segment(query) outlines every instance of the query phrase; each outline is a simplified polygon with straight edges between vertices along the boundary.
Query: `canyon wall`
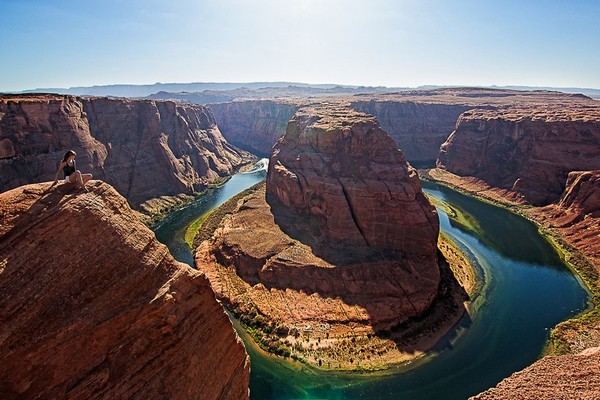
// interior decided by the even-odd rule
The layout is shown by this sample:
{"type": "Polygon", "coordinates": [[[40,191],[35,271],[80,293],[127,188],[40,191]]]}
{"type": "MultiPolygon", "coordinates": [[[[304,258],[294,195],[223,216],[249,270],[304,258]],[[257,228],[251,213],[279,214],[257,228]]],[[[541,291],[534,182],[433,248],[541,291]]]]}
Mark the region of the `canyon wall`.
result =
{"type": "Polygon", "coordinates": [[[471,400],[511,400],[534,399],[548,399],[591,400],[598,399],[600,384],[600,347],[595,347],[587,350],[579,354],[554,357],[545,357],[523,370],[515,373],[501,382],[495,387],[471,398],[471,400]]]}
{"type": "Polygon", "coordinates": [[[204,275],[174,260],[165,246],[157,242],[152,232],[138,221],[124,198],[109,185],[99,181],[91,181],[89,193],[80,193],[73,186],[63,185],[50,189],[48,184],[27,185],[0,194],[0,345],[0,399],[28,398],[103,399],[129,398],[152,399],[248,399],[249,360],[242,345],[204,275]]]}
{"type": "Polygon", "coordinates": [[[319,225],[319,229],[327,241],[347,245],[372,247],[400,252],[407,255],[426,256],[434,260],[438,233],[438,221],[436,212],[422,192],[416,171],[408,165],[401,151],[397,149],[393,141],[381,128],[374,117],[341,107],[324,106],[300,109],[290,122],[285,135],[276,145],[270,160],[267,181],[267,193],[294,213],[313,217],[319,225]]]}
{"type": "Polygon", "coordinates": [[[473,110],[465,113],[459,118],[455,131],[441,147],[437,164],[441,168],[460,176],[471,176],[480,179],[490,186],[511,191],[532,205],[544,205],[558,200],[564,189],[569,172],[574,171],[600,169],[600,119],[595,119],[584,110],[549,110],[509,109],[496,111],[490,110],[473,110]]]}
{"type": "Polygon", "coordinates": [[[229,175],[241,164],[249,159],[249,155],[229,145],[219,131],[211,112],[205,106],[177,104],[170,102],[48,95],[33,95],[11,96],[0,96],[0,191],[35,182],[52,180],[63,154],[71,148],[78,153],[77,164],[79,169],[113,185],[135,207],[146,200],[162,195],[191,194],[199,191],[216,178],[229,175]]]}
{"type": "Polygon", "coordinates": [[[269,157],[274,144],[285,132],[288,122],[292,117],[299,105],[289,100],[248,100],[244,101],[240,100],[235,102],[210,104],[208,106],[214,114],[218,127],[229,143],[262,157],[269,157]]]}
{"type": "Polygon", "coordinates": [[[356,101],[351,103],[352,108],[358,111],[370,114],[376,117],[381,126],[395,141],[398,148],[400,148],[409,162],[434,164],[439,152],[439,148],[446,140],[455,127],[457,120],[461,113],[472,107],[462,104],[434,104],[412,101],[397,101],[372,100],[368,101],[356,101]]]}
{"type": "Polygon", "coordinates": [[[202,242],[196,251],[196,265],[209,279],[218,298],[247,324],[251,326],[257,341],[277,354],[291,355],[314,365],[331,369],[346,369],[379,367],[410,360],[423,354],[459,319],[463,312],[461,292],[442,278],[437,254],[438,222],[437,213],[423,193],[415,170],[408,165],[402,153],[373,117],[340,105],[326,104],[301,108],[289,123],[285,134],[277,143],[271,156],[266,184],[241,197],[230,208],[234,211],[222,220],[211,238],[202,242]]]}

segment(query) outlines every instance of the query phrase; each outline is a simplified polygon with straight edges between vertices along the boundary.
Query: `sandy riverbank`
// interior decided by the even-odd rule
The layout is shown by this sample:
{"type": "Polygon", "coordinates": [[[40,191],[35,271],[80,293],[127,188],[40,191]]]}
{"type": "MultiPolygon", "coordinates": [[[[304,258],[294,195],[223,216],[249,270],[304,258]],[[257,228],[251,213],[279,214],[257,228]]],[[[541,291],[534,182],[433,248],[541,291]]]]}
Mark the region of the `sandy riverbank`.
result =
{"type": "MultiPolygon", "coordinates": [[[[224,267],[207,256],[206,246],[210,245],[210,237],[220,221],[239,204],[246,204],[248,199],[237,196],[210,214],[207,222],[210,226],[207,232],[203,225],[199,227],[204,242],[198,244],[201,250],[196,254],[196,264],[208,277],[217,295],[227,308],[243,322],[247,330],[261,348],[269,352],[292,358],[322,369],[337,370],[373,371],[412,361],[423,356],[451,330],[466,312],[469,295],[474,293],[476,286],[476,274],[467,256],[445,236],[440,236],[439,247],[442,278],[437,299],[423,315],[384,332],[376,332],[362,317],[366,311],[355,304],[346,304],[341,299],[323,297],[317,293],[309,294],[289,289],[266,288],[260,284],[250,285],[239,277],[234,270],[224,267]],[[290,313],[303,317],[295,320],[278,316],[277,310],[291,310],[290,313]],[[329,315],[322,319],[313,310],[322,310],[329,315]]],[[[247,196],[263,193],[254,189],[247,196]]]]}

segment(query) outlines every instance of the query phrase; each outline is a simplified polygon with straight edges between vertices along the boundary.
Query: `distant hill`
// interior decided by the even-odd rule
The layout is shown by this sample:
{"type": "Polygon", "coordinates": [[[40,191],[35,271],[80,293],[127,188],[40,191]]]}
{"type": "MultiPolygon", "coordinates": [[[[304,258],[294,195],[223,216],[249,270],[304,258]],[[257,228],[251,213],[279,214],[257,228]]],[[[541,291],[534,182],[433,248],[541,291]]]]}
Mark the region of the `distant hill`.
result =
{"type": "Polygon", "coordinates": [[[342,95],[384,93],[394,91],[408,90],[408,88],[367,87],[336,86],[329,88],[324,88],[309,86],[302,86],[290,85],[285,87],[268,87],[255,89],[251,89],[244,87],[231,90],[207,90],[199,92],[171,92],[163,91],[147,96],[147,98],[157,100],[177,100],[197,104],[202,104],[228,102],[237,99],[266,99],[289,98],[301,98],[320,97],[342,95]]]}
{"type": "Polygon", "coordinates": [[[69,94],[81,96],[103,96],[126,97],[144,97],[161,92],[168,92],[175,93],[186,92],[191,93],[207,91],[227,91],[244,89],[247,90],[255,90],[269,88],[285,88],[289,87],[319,89],[329,89],[338,88],[355,89],[361,86],[357,86],[330,84],[312,84],[289,82],[267,82],[233,83],[198,82],[194,83],[159,83],[143,85],[136,85],[122,84],[85,87],[57,88],[40,88],[23,91],[19,93],[46,93],[69,94]]]}
{"type": "MultiPolygon", "coordinates": [[[[244,83],[224,82],[197,82],[193,83],[158,83],[142,85],[120,84],[85,87],[57,88],[40,88],[22,91],[18,93],[46,93],[69,94],[83,96],[108,96],[141,98],[156,95],[151,98],[177,98],[176,94],[186,92],[185,98],[191,93],[204,93],[193,102],[203,103],[225,101],[229,99],[245,97],[290,97],[297,96],[302,97],[343,94],[396,92],[407,90],[414,90],[458,87],[458,85],[426,85],[415,88],[401,87],[388,87],[382,86],[374,87],[354,85],[324,84],[313,84],[293,82],[249,82],[244,83]]],[[[600,101],[600,89],[564,87],[503,86],[493,86],[486,87],[501,89],[526,90],[550,90],[568,93],[580,93],[600,101]]]]}

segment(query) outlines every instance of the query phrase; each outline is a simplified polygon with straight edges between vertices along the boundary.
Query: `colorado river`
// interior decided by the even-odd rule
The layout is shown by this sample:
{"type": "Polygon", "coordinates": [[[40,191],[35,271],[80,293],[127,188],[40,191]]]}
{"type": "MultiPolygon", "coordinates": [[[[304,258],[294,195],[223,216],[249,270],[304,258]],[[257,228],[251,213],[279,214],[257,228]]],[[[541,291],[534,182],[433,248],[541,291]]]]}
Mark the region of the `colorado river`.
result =
{"type": "MultiPolygon", "coordinates": [[[[464,399],[495,385],[506,376],[531,364],[539,357],[548,338],[549,330],[558,323],[575,315],[586,307],[587,294],[532,223],[503,209],[482,202],[441,186],[425,182],[423,186],[427,194],[461,213],[471,223],[467,226],[450,219],[442,207],[438,207],[441,230],[464,248],[478,264],[484,277],[484,284],[480,295],[472,306],[471,317],[466,316],[447,337],[429,356],[414,363],[408,368],[398,369],[382,375],[366,375],[323,372],[264,354],[252,344],[244,333],[240,332],[251,358],[251,399],[464,399]]],[[[193,265],[193,257],[183,238],[185,229],[191,221],[245,189],[265,178],[264,168],[257,172],[234,175],[223,187],[212,190],[188,206],[173,213],[155,229],[157,238],[168,246],[177,260],[193,265]]]]}

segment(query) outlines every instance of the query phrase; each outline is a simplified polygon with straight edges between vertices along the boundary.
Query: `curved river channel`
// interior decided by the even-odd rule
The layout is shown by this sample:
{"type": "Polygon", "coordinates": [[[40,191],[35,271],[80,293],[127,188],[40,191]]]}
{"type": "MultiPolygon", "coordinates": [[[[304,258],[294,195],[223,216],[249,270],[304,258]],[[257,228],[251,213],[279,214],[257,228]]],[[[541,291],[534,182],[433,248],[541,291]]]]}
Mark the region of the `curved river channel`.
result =
{"type": "MultiPolygon", "coordinates": [[[[542,352],[552,327],[582,311],[587,305],[587,293],[532,223],[504,209],[493,206],[439,185],[422,182],[425,193],[447,206],[438,208],[441,229],[465,250],[476,263],[483,280],[483,286],[467,315],[429,355],[406,367],[380,373],[362,374],[323,372],[289,361],[267,355],[255,346],[234,320],[236,328],[243,339],[251,359],[251,400],[274,399],[411,399],[465,399],[495,385],[502,379],[534,362],[542,352]],[[445,212],[462,215],[461,224],[445,212]]],[[[222,187],[210,191],[188,206],[175,212],[155,228],[157,238],[168,246],[175,258],[193,266],[192,254],[183,239],[185,228],[198,216],[221,204],[231,197],[265,178],[263,167],[257,172],[236,174],[222,187]]]]}

